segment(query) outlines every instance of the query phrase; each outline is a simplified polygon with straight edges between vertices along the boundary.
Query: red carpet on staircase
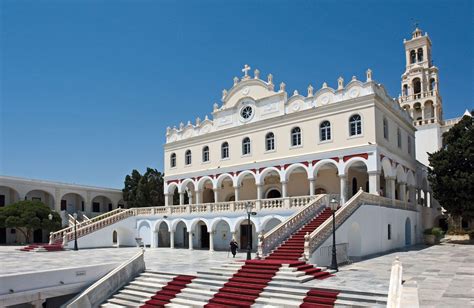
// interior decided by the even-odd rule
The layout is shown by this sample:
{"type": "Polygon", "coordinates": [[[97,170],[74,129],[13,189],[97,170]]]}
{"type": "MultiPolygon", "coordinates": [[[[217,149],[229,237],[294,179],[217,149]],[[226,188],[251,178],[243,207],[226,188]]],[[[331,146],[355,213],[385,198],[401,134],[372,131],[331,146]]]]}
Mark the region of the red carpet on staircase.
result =
{"type": "Polygon", "coordinates": [[[27,251],[27,252],[39,250],[37,249],[42,248],[49,252],[54,251],[60,251],[64,250],[62,244],[57,243],[51,244],[43,244],[39,243],[41,244],[31,244],[20,249],[18,250],[23,251],[27,251]]]}
{"type": "Polygon", "coordinates": [[[280,261],[250,260],[245,262],[241,269],[231,277],[228,281],[214,296],[205,307],[210,308],[237,307],[243,308],[251,306],[278,271],[282,264],[280,261]]]}
{"type": "Polygon", "coordinates": [[[183,275],[179,275],[174,277],[171,281],[154,295],[152,297],[150,300],[146,301],[144,305],[140,306],[142,308],[150,308],[163,307],[167,304],[181,292],[181,290],[185,288],[187,284],[191,283],[195,276],[183,275]]]}
{"type": "Polygon", "coordinates": [[[335,291],[320,289],[312,289],[307,292],[306,296],[303,300],[303,303],[299,306],[302,308],[317,308],[330,307],[334,307],[335,302],[339,293],[339,292],[335,291]]]}

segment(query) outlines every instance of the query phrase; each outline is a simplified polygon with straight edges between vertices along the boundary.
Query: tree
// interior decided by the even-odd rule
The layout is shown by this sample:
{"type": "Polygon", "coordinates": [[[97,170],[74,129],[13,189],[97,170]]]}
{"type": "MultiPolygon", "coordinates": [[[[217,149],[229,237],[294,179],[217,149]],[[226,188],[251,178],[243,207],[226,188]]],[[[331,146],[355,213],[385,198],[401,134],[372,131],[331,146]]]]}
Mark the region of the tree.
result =
{"type": "Polygon", "coordinates": [[[0,227],[5,228],[15,228],[21,232],[25,236],[26,242],[30,242],[30,236],[33,230],[42,229],[50,231],[55,231],[61,229],[61,218],[59,214],[53,211],[46,205],[40,201],[23,200],[4,207],[0,208],[0,227]],[[52,214],[52,220],[49,220],[49,214],[52,214]]]}
{"type": "Polygon", "coordinates": [[[125,177],[123,193],[124,200],[129,208],[134,207],[164,206],[164,194],[163,190],[164,186],[163,178],[163,174],[155,169],[147,168],[146,172],[142,175],[138,171],[134,169],[131,174],[125,177]]]}
{"type": "Polygon", "coordinates": [[[460,222],[462,218],[472,217],[474,213],[474,140],[473,118],[469,116],[464,116],[461,121],[454,126],[447,132],[443,134],[443,146],[440,150],[429,155],[429,159],[432,169],[429,170],[429,178],[434,196],[446,210],[450,215],[454,224],[453,228],[456,230],[460,228],[460,222]]]}

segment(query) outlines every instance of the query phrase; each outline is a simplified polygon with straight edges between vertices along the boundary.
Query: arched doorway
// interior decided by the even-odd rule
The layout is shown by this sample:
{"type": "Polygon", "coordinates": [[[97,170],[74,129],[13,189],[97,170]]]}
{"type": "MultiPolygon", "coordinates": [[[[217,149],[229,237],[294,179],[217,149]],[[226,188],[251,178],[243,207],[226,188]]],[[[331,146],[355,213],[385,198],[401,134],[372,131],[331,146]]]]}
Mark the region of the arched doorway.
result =
{"type": "Polygon", "coordinates": [[[252,250],[256,249],[257,244],[257,240],[256,229],[255,225],[251,220],[251,226],[249,229],[248,225],[248,220],[246,219],[240,223],[239,228],[237,231],[239,236],[240,241],[238,241],[239,243],[239,247],[242,251],[247,249],[248,241],[250,241],[250,245],[252,250]],[[248,230],[251,229],[251,232],[248,230]]]}
{"type": "MultiPolygon", "coordinates": [[[[61,199],[60,209],[61,211],[65,211],[70,214],[86,212],[85,203],[85,202],[84,198],[80,195],[76,193],[68,193],[64,195],[63,195],[61,199]]],[[[78,218],[82,218],[80,214],[78,218]]]]}
{"type": "Polygon", "coordinates": [[[210,245],[210,239],[208,229],[206,223],[202,221],[199,221],[196,225],[193,231],[194,236],[193,238],[194,244],[193,242],[193,247],[195,247],[203,249],[209,249],[210,245]]]}
{"type": "Polygon", "coordinates": [[[112,211],[113,209],[113,203],[108,197],[100,195],[95,197],[94,197],[91,204],[92,208],[91,207],[92,216],[96,216],[100,214],[100,213],[104,213],[108,211],[112,211]]]}
{"type": "Polygon", "coordinates": [[[138,236],[146,247],[150,247],[151,243],[151,230],[150,226],[148,222],[144,221],[139,224],[138,231],[138,236]]]}
{"type": "Polygon", "coordinates": [[[168,225],[166,222],[162,221],[159,225],[158,227],[157,234],[157,247],[170,247],[170,234],[168,225]]]}
{"type": "Polygon", "coordinates": [[[255,177],[253,173],[243,171],[245,172],[245,173],[239,176],[238,181],[239,191],[239,195],[238,197],[239,201],[246,200],[252,200],[257,199],[257,189],[255,177]]]}
{"type": "Polygon", "coordinates": [[[411,233],[411,221],[409,217],[407,217],[405,223],[405,245],[408,246],[412,244],[411,233]]]}
{"type": "Polygon", "coordinates": [[[180,221],[176,226],[176,229],[174,237],[174,247],[177,248],[188,248],[189,246],[189,234],[186,225],[184,221],[180,221]]]}
{"type": "Polygon", "coordinates": [[[314,171],[314,176],[316,185],[315,194],[327,193],[340,194],[340,181],[338,169],[336,163],[332,160],[325,160],[327,161],[322,161],[316,164],[314,171]]]}
{"type": "MultiPolygon", "coordinates": [[[[9,205],[13,203],[18,202],[20,198],[19,193],[15,190],[9,187],[4,186],[0,186],[0,207],[8,206],[9,205]]],[[[6,244],[7,242],[7,233],[13,232],[17,231],[15,229],[5,228],[0,228],[0,244],[6,244]]]]}
{"type": "Polygon", "coordinates": [[[305,166],[300,165],[296,164],[290,166],[287,171],[286,177],[287,179],[287,191],[288,189],[287,196],[300,196],[309,195],[309,189],[310,191],[309,185],[308,174],[305,166]]]}
{"type": "Polygon", "coordinates": [[[50,209],[54,210],[55,203],[54,202],[54,198],[52,194],[46,191],[40,190],[32,190],[27,193],[25,197],[27,200],[38,201],[42,202],[43,203],[49,207],[50,209]]]}
{"type": "Polygon", "coordinates": [[[281,198],[282,197],[281,193],[278,189],[274,188],[270,188],[267,192],[265,197],[266,199],[270,199],[281,198]]]}
{"type": "Polygon", "coordinates": [[[224,220],[220,220],[215,226],[214,245],[214,249],[216,250],[220,250],[224,251],[228,250],[229,246],[229,243],[231,239],[231,232],[230,225],[224,220]]]}
{"type": "Polygon", "coordinates": [[[349,198],[353,196],[358,192],[360,188],[364,189],[368,188],[364,185],[368,180],[368,170],[365,161],[361,160],[355,160],[348,162],[347,169],[348,178],[351,182],[351,188],[349,198]]]}
{"type": "Polygon", "coordinates": [[[119,247],[118,246],[118,235],[116,230],[114,230],[112,236],[112,240],[113,246],[119,247]]]}

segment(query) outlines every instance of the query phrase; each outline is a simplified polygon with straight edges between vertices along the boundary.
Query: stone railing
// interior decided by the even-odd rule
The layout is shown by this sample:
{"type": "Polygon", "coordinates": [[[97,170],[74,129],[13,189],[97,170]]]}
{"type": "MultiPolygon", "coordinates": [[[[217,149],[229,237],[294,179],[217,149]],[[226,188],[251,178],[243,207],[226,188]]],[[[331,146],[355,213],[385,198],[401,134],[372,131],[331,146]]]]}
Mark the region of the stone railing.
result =
{"type": "MultiPolygon", "coordinates": [[[[72,224],[69,226],[58,231],[50,233],[50,244],[52,244],[56,242],[62,242],[65,235],[70,232],[74,231],[74,219],[72,215],[68,214],[68,218],[72,224]],[[72,223],[71,221],[72,218],[72,223]]],[[[102,220],[108,217],[114,216],[114,215],[123,211],[125,210],[120,208],[119,208],[114,210],[94,217],[83,221],[79,222],[76,223],[76,228],[79,229],[86,226],[102,220]]]]}
{"type": "Polygon", "coordinates": [[[300,205],[306,205],[283,222],[265,234],[259,236],[258,243],[258,253],[261,258],[271,252],[274,248],[291,234],[293,233],[309,220],[314,217],[324,209],[328,200],[328,195],[319,195],[317,196],[307,196],[305,200],[298,199],[290,200],[290,204],[297,206],[300,205]]]}
{"type": "MultiPolygon", "coordinates": [[[[365,192],[361,189],[336,212],[335,217],[336,228],[340,226],[348,218],[362,205],[366,204],[368,205],[381,206],[400,209],[416,211],[416,205],[413,203],[409,203],[404,201],[387,198],[365,192]]],[[[305,259],[308,260],[313,252],[329,237],[332,232],[332,219],[328,219],[310,234],[305,237],[304,254],[305,259]]]]}
{"type": "MultiPolygon", "coordinates": [[[[124,219],[135,215],[135,209],[126,209],[115,213],[115,214],[106,217],[102,219],[83,226],[81,227],[77,227],[77,238],[84,236],[98,230],[124,219]]],[[[72,230],[64,234],[63,235],[63,245],[65,245],[70,241],[74,240],[75,233],[73,227],[72,230]]]]}
{"type": "MultiPolygon", "coordinates": [[[[77,236],[78,238],[86,235],[126,218],[133,216],[172,215],[170,214],[197,214],[223,212],[245,212],[247,204],[251,204],[254,210],[270,210],[289,209],[306,205],[316,196],[299,196],[274,199],[250,200],[236,201],[212,203],[181,205],[150,207],[133,208],[129,209],[118,209],[95,217],[83,222],[77,224],[77,236]]],[[[50,243],[61,242],[65,245],[68,242],[74,240],[74,225],[50,234],[50,243]]]]}
{"type": "Polygon", "coordinates": [[[402,283],[402,272],[403,268],[401,262],[397,256],[395,260],[392,264],[390,280],[389,286],[389,290],[387,302],[387,308],[400,308],[401,306],[402,291],[403,287],[402,283]]]}
{"type": "Polygon", "coordinates": [[[435,96],[437,95],[437,91],[435,90],[431,90],[421,93],[421,92],[419,93],[401,96],[400,95],[399,101],[401,102],[405,102],[411,100],[421,99],[422,98],[435,96]]]}

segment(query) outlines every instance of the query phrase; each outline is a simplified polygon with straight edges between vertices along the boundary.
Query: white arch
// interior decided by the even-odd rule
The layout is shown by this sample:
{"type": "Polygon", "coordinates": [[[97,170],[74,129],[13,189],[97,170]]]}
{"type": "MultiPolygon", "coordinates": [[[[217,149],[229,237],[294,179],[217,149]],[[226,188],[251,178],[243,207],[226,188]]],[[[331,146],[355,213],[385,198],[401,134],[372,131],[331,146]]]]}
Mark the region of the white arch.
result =
{"type": "Polygon", "coordinates": [[[189,230],[193,231],[197,224],[201,221],[205,224],[208,230],[210,230],[210,228],[208,220],[203,218],[196,218],[192,220],[190,225],[190,229],[189,230]]]}
{"type": "Polygon", "coordinates": [[[169,194],[173,194],[176,188],[177,190],[178,188],[178,193],[179,191],[179,185],[177,183],[173,182],[168,184],[166,190],[168,193],[169,194]],[[173,188],[171,191],[172,186],[173,188]]]}
{"type": "Polygon", "coordinates": [[[62,200],[65,195],[70,194],[75,194],[80,196],[83,200],[84,201],[88,200],[87,199],[86,196],[82,193],[78,191],[70,190],[64,190],[62,194],[58,201],[62,200]]]}
{"type": "Polygon", "coordinates": [[[311,173],[314,179],[315,177],[316,179],[317,173],[322,166],[329,164],[334,166],[338,171],[339,174],[339,168],[338,164],[335,160],[331,159],[325,159],[318,161],[313,167],[311,173]]]}
{"type": "MultiPolygon", "coordinates": [[[[247,217],[242,217],[244,216],[240,217],[236,220],[235,220],[233,225],[231,225],[231,230],[233,230],[233,232],[238,232],[238,229],[240,225],[243,221],[247,220],[247,217]]],[[[253,223],[255,227],[256,233],[259,233],[261,229],[259,224],[257,223],[257,219],[251,216],[250,219],[251,223],[253,223]]]]}
{"type": "Polygon", "coordinates": [[[196,185],[195,181],[189,178],[188,178],[184,180],[180,184],[178,192],[180,193],[184,193],[186,191],[184,190],[188,185],[190,183],[193,185],[191,186],[196,192],[196,185]]]}
{"type": "Polygon", "coordinates": [[[246,175],[251,175],[254,179],[256,183],[257,179],[256,174],[252,171],[248,170],[244,170],[235,178],[234,179],[234,187],[240,187],[243,179],[246,175]]]}
{"type": "Polygon", "coordinates": [[[406,183],[406,178],[407,176],[405,172],[403,167],[399,164],[396,169],[396,177],[398,182],[406,183]]]}
{"type": "Polygon", "coordinates": [[[210,224],[210,228],[207,230],[215,231],[216,228],[219,223],[219,222],[223,221],[227,223],[229,227],[230,230],[232,224],[230,219],[226,217],[217,217],[212,220],[210,224]]]}
{"type": "Polygon", "coordinates": [[[146,224],[150,229],[151,230],[152,230],[150,221],[148,220],[140,220],[138,221],[137,222],[137,230],[141,228],[142,226],[146,224]]]}
{"type": "Polygon", "coordinates": [[[387,157],[384,157],[381,162],[381,169],[383,170],[385,177],[391,177],[395,176],[395,172],[391,162],[390,161],[387,157]]]}
{"type": "Polygon", "coordinates": [[[368,163],[369,162],[365,159],[361,157],[352,157],[346,162],[345,163],[344,170],[344,174],[347,174],[349,170],[350,167],[354,164],[358,162],[362,162],[366,167],[368,172],[369,168],[368,163]]]}
{"type": "Polygon", "coordinates": [[[162,223],[164,222],[167,226],[169,231],[170,229],[171,231],[171,225],[169,221],[164,219],[161,219],[157,220],[153,226],[153,230],[156,231],[158,231],[161,224],[162,223]]]}
{"type": "Polygon", "coordinates": [[[222,183],[225,179],[226,178],[230,178],[233,184],[235,182],[234,178],[231,174],[227,173],[222,173],[224,174],[219,175],[215,182],[216,186],[216,188],[220,188],[222,184],[222,183]]]}
{"type": "Polygon", "coordinates": [[[284,221],[285,219],[285,218],[279,215],[268,215],[263,218],[260,223],[261,227],[260,225],[261,230],[265,230],[266,225],[270,220],[274,219],[278,219],[280,222],[280,223],[284,221]]]}
{"type": "Polygon", "coordinates": [[[178,223],[182,221],[185,225],[188,230],[190,230],[188,222],[184,219],[180,218],[176,218],[178,219],[173,220],[171,224],[171,227],[170,231],[176,231],[176,226],[177,228],[178,223]]]}
{"type": "Polygon", "coordinates": [[[283,177],[282,176],[281,171],[275,167],[266,167],[262,172],[257,175],[258,182],[256,182],[257,185],[264,184],[264,180],[265,178],[270,172],[275,171],[278,175],[280,177],[280,181],[283,181],[281,180],[285,178],[283,177]]]}
{"type": "Polygon", "coordinates": [[[200,178],[197,183],[197,188],[198,190],[202,190],[203,189],[203,185],[207,182],[205,181],[210,181],[212,184],[213,190],[215,187],[215,181],[209,176],[204,176],[200,178]]]}
{"type": "Polygon", "coordinates": [[[291,164],[288,168],[283,171],[285,181],[288,181],[290,176],[292,172],[293,171],[298,168],[303,168],[306,172],[308,178],[310,178],[310,174],[311,174],[308,169],[308,167],[303,164],[299,163],[294,163],[296,164],[291,164]]]}

